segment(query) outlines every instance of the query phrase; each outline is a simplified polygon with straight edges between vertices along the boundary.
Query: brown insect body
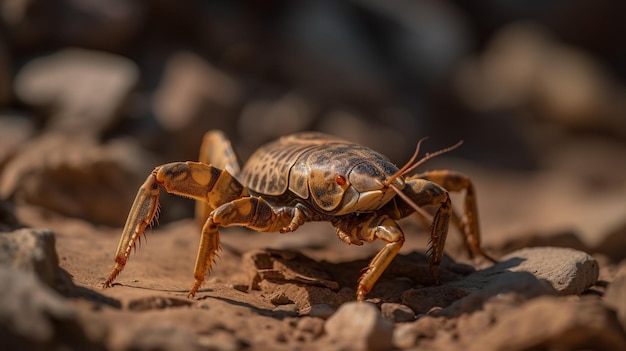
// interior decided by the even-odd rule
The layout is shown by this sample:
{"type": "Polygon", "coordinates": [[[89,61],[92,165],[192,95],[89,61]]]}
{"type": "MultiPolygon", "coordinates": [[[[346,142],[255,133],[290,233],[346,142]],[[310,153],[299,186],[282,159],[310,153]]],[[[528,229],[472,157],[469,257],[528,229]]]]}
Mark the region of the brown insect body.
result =
{"type": "MultiPolygon", "coordinates": [[[[385,185],[385,181],[394,175],[399,169],[384,156],[358,144],[352,143],[321,133],[301,133],[279,139],[260,148],[252,155],[242,170],[241,180],[247,187],[250,194],[261,196],[273,205],[279,207],[287,203],[297,202],[309,211],[307,220],[329,220],[336,216],[352,213],[372,212],[379,209],[395,196],[395,192],[385,185]]],[[[393,183],[401,190],[404,186],[403,178],[396,178],[393,183]]]]}
{"type": "Polygon", "coordinates": [[[384,156],[366,147],[321,133],[300,133],[281,138],[258,149],[250,158],[241,171],[230,143],[220,131],[210,131],[205,136],[200,154],[200,162],[175,162],[156,167],[140,188],[122,233],[115,257],[116,264],[103,286],[108,287],[123,269],[137,240],[154,218],[158,209],[159,186],[170,193],[197,199],[196,216],[203,225],[201,238],[194,270],[194,283],[187,296],[195,296],[220,247],[218,227],[243,226],[259,231],[288,233],[308,221],[329,221],[335,228],[340,239],[349,244],[360,244],[380,239],[387,243],[372,260],[360,278],[356,294],[358,300],[362,300],[397,254],[404,241],[404,235],[396,221],[413,213],[422,214],[422,207],[436,207],[430,227],[431,234],[430,265],[433,276],[438,281],[437,267],[441,260],[449,223],[453,221],[463,234],[469,255],[477,254],[494,261],[481,250],[474,186],[466,175],[443,170],[407,175],[416,167],[426,160],[451,148],[427,156],[415,163],[419,149],[408,164],[399,169],[384,156]],[[453,213],[448,191],[465,191],[464,214],[462,218],[453,213]]]}

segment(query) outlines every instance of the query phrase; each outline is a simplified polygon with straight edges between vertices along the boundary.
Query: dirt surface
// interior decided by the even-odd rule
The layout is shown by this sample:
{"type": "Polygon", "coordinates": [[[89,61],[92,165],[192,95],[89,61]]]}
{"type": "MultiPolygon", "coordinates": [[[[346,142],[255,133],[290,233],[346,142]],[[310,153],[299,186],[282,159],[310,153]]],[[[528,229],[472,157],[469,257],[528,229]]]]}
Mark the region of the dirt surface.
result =
{"type": "MultiPolygon", "coordinates": [[[[518,5],[501,2],[473,4],[465,2],[280,1],[264,2],[197,1],[115,2],[50,0],[0,2],[0,346],[9,350],[513,350],[626,350],[626,67],[621,43],[626,24],[620,17],[624,10],[609,2],[518,5]],[[322,131],[371,147],[402,166],[423,136],[422,155],[465,141],[461,147],[430,160],[415,172],[446,168],[468,175],[476,188],[482,247],[499,262],[469,258],[457,229],[451,225],[440,270],[441,284],[436,284],[428,263],[429,227],[412,216],[399,221],[407,239],[403,247],[362,304],[355,302],[358,276],[384,244],[345,245],[329,223],[307,223],[290,235],[257,233],[243,228],[220,229],[222,251],[194,299],[187,298],[200,237],[192,200],[161,192],[159,221],[149,230],[110,289],[101,287],[114,265],[114,252],[137,190],[156,165],[196,159],[205,131],[219,128],[229,137],[242,162],[262,144],[283,135],[306,130],[322,131]]],[[[451,193],[453,207],[461,212],[464,194],[451,193]]]]}

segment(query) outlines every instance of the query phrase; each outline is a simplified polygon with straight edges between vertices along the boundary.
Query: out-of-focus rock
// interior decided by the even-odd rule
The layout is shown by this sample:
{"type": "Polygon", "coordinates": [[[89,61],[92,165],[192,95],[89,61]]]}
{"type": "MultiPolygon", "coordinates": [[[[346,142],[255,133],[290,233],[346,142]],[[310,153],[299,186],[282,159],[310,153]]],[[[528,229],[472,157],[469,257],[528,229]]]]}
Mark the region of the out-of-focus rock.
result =
{"type": "Polygon", "coordinates": [[[547,29],[536,24],[522,23],[515,23],[503,28],[490,43],[481,58],[467,61],[458,72],[457,83],[459,94],[466,104],[479,111],[491,111],[514,108],[535,109],[543,118],[556,122],[568,129],[593,129],[626,135],[626,123],[622,117],[626,108],[626,92],[613,81],[598,61],[582,51],[558,42],[547,29]]]}
{"type": "Polygon", "coordinates": [[[54,233],[48,230],[20,229],[12,232],[0,233],[0,267],[10,268],[26,274],[32,274],[37,277],[44,283],[53,288],[60,283],[59,266],[59,259],[55,247],[55,238],[54,233]]]}
{"type": "Polygon", "coordinates": [[[394,328],[392,338],[394,346],[403,349],[409,348],[414,346],[425,339],[434,339],[438,331],[443,329],[445,322],[443,317],[434,317],[429,315],[425,315],[411,323],[404,323],[399,325],[394,328]]]}
{"type": "Polygon", "coordinates": [[[471,350],[503,350],[558,349],[576,350],[583,349],[606,350],[621,350],[626,349],[626,339],[613,313],[604,307],[599,300],[592,300],[570,301],[547,296],[535,299],[526,303],[519,308],[497,316],[493,326],[476,337],[463,348],[471,350]]]}
{"type": "Polygon", "coordinates": [[[326,322],[324,326],[326,342],[335,349],[340,348],[344,348],[352,350],[387,350],[392,349],[392,340],[393,324],[383,317],[381,313],[375,305],[367,302],[351,302],[342,305],[326,322]]]}
{"type": "Polygon", "coordinates": [[[39,281],[34,274],[22,270],[0,267],[0,327],[0,344],[8,350],[59,350],[63,349],[106,350],[101,340],[91,340],[79,320],[75,310],[53,290],[39,281]]]}
{"type": "Polygon", "coordinates": [[[50,116],[47,122],[47,129],[73,135],[99,136],[116,122],[125,106],[139,79],[138,69],[133,62],[128,59],[108,53],[78,49],[66,49],[47,56],[39,57],[29,62],[18,72],[15,82],[15,92],[20,100],[50,116]]]}
{"type": "Polygon", "coordinates": [[[93,140],[82,138],[71,138],[57,134],[49,134],[25,145],[13,159],[5,166],[0,181],[0,197],[7,198],[12,197],[16,202],[20,201],[44,207],[67,215],[79,217],[99,223],[121,226],[124,222],[138,187],[156,164],[152,156],[142,149],[133,141],[129,139],[112,140],[103,146],[99,146],[93,140]]]}
{"type": "Polygon", "coordinates": [[[197,159],[203,134],[211,129],[220,129],[229,137],[235,135],[236,125],[235,118],[240,97],[240,88],[237,82],[228,75],[212,65],[205,59],[191,52],[179,52],[172,55],[168,60],[160,84],[153,96],[152,105],[157,119],[160,124],[169,134],[171,139],[165,141],[169,147],[165,149],[169,157],[184,158],[181,160],[192,160],[197,159]]]}

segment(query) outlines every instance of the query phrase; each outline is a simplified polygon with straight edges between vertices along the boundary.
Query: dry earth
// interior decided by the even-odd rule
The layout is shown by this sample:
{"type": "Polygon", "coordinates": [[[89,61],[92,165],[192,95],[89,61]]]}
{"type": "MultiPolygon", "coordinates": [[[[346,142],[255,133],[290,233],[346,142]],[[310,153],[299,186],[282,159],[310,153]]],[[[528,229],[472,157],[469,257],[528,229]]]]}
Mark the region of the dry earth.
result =
{"type": "MultiPolygon", "coordinates": [[[[514,2],[418,1],[174,1],[0,0],[0,349],[5,350],[493,350],[626,350],[626,100],[623,4],[616,2],[537,2],[524,7],[514,2]],[[113,267],[114,251],[137,188],[157,164],[196,159],[204,131],[223,129],[243,160],[262,143],[301,130],[324,131],[372,147],[400,165],[408,160],[419,138],[430,137],[423,147],[428,153],[464,140],[463,146],[424,165],[422,170],[446,168],[469,174],[477,189],[483,248],[500,261],[496,264],[468,258],[454,228],[448,237],[439,286],[434,284],[427,262],[428,234],[412,217],[401,221],[407,243],[362,304],[354,302],[358,274],[383,243],[349,246],[339,241],[329,223],[309,223],[289,235],[255,233],[235,227],[223,231],[220,257],[195,299],[187,299],[199,237],[191,200],[163,194],[160,218],[110,289],[100,287],[113,267]]],[[[463,195],[454,194],[457,209],[463,195]]]]}
{"type": "MultiPolygon", "coordinates": [[[[441,269],[442,284],[435,286],[426,261],[427,234],[412,218],[400,222],[407,233],[407,243],[372,291],[366,303],[354,303],[357,275],[381,246],[380,242],[352,247],[339,241],[329,223],[310,223],[288,235],[258,233],[231,227],[221,233],[223,249],[211,274],[194,300],[187,298],[200,231],[194,219],[177,220],[151,229],[113,286],[107,290],[100,287],[113,265],[112,257],[122,228],[97,225],[32,205],[4,203],[0,241],[3,282],[1,317],[3,345],[18,349],[80,349],[125,350],[353,349],[364,350],[408,349],[420,350],[445,349],[529,350],[625,349],[626,267],[617,252],[624,252],[623,232],[607,232],[603,239],[582,236],[584,231],[564,233],[546,226],[552,223],[556,229],[566,223],[577,223],[568,215],[580,206],[593,210],[582,202],[573,202],[563,194],[555,195],[556,204],[536,203],[534,211],[524,212],[525,203],[489,195],[492,191],[524,192],[528,198],[544,196],[546,191],[557,192],[558,185],[544,183],[550,176],[539,176],[536,184],[471,168],[480,194],[485,248],[500,258],[497,264],[467,258],[453,229],[441,269]],[[514,218],[500,219],[498,205],[507,200],[507,212],[525,214],[514,218]],[[557,206],[563,213],[547,210],[546,206],[557,206]],[[574,204],[569,212],[562,208],[574,204]]],[[[602,222],[622,220],[606,211],[602,222]]],[[[472,168],[456,160],[458,167],[472,168]]],[[[613,195],[607,193],[604,200],[609,202],[613,195]]]]}

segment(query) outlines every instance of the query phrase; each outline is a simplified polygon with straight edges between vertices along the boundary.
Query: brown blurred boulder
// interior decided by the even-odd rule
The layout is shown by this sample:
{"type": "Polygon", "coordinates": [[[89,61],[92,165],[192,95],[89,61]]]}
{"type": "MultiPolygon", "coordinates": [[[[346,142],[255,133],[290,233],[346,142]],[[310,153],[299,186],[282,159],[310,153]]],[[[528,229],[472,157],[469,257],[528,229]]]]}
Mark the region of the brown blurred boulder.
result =
{"type": "Polygon", "coordinates": [[[120,226],[124,223],[138,187],[156,164],[152,156],[142,149],[131,139],[112,140],[103,146],[99,146],[93,140],[82,138],[71,138],[56,134],[50,134],[35,140],[22,148],[16,157],[7,164],[0,179],[0,198],[13,198],[16,202],[33,204],[67,215],[78,217],[98,223],[120,226]]]}
{"type": "Polygon", "coordinates": [[[138,68],[128,59],[107,53],[80,49],[65,49],[48,56],[39,57],[29,62],[19,71],[15,80],[15,93],[19,99],[49,117],[46,126],[47,130],[98,137],[118,120],[139,79],[138,68]]]}

